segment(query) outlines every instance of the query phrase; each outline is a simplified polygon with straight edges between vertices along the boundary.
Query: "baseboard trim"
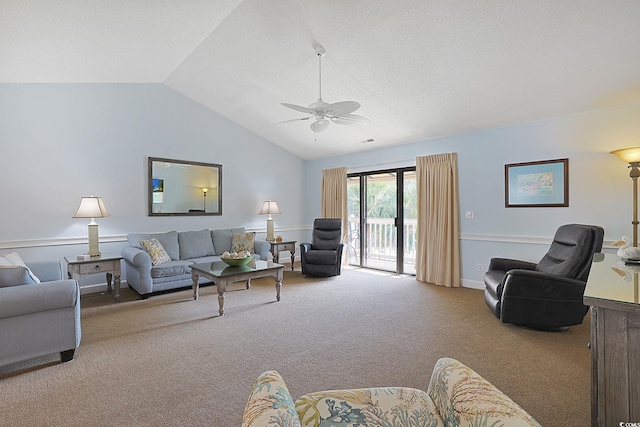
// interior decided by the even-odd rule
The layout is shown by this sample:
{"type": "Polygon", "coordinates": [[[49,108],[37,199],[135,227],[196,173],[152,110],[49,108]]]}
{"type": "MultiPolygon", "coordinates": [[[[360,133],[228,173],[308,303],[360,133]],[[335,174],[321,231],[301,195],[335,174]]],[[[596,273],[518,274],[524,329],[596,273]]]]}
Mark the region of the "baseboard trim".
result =
{"type": "MultiPolygon", "coordinates": [[[[107,283],[90,284],[86,285],[82,285],[82,282],[80,282],[80,294],[83,295],[101,293],[107,292],[107,283]]],[[[126,281],[121,281],[120,289],[124,289],[129,287],[126,281]]],[[[114,294],[115,290],[114,284],[112,282],[112,294],[114,294]]]]}
{"type": "Polygon", "coordinates": [[[461,286],[465,288],[469,288],[474,289],[483,290],[486,288],[485,287],[484,283],[479,281],[466,279],[462,279],[461,282],[461,286]]]}

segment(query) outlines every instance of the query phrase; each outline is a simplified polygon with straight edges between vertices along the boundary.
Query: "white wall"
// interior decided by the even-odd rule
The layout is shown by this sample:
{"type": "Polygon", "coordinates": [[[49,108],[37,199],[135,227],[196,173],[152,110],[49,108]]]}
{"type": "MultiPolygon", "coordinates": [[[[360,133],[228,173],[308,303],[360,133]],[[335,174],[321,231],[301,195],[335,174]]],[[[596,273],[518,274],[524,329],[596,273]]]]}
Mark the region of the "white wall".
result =
{"type": "Polygon", "coordinates": [[[624,235],[631,235],[632,197],[627,165],[608,152],[614,149],[640,145],[640,103],[628,106],[521,124],[507,127],[424,141],[395,148],[384,148],[351,155],[341,156],[308,162],[306,172],[308,200],[307,223],[320,213],[320,182],[323,169],[345,166],[361,171],[371,165],[370,170],[382,169],[395,162],[404,164],[418,156],[447,152],[457,152],[459,173],[462,275],[464,286],[481,287],[483,271],[478,271],[478,263],[485,269],[491,257],[502,256],[536,261],[544,254],[556,228],[565,223],[584,223],[601,225],[605,230],[605,241],[617,240],[624,235]],[[569,157],[569,208],[504,208],[504,164],[553,159],[569,157]],[[464,219],[464,211],[474,211],[474,220],[464,219]]]}
{"type": "Polygon", "coordinates": [[[286,238],[297,239],[304,234],[304,186],[301,179],[306,162],[161,84],[0,84],[0,253],[18,251],[25,260],[60,259],[66,255],[74,256],[87,251],[87,219],[72,219],[82,197],[92,194],[102,196],[112,217],[96,219],[100,228],[101,252],[120,253],[126,233],[144,231],[191,230],[240,226],[265,234],[266,217],[257,215],[264,200],[276,200],[283,214],[275,216],[276,232],[286,238]],[[148,156],[223,164],[223,216],[147,217],[147,160],[148,156]]]}

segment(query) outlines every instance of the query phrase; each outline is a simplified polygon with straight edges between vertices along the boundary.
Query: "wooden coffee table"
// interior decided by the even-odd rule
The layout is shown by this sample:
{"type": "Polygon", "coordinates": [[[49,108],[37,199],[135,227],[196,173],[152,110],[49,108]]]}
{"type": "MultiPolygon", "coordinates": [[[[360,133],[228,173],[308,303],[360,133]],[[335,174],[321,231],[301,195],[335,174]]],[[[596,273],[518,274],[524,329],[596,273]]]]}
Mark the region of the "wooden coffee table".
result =
{"type": "Polygon", "coordinates": [[[191,270],[193,294],[194,301],[199,299],[199,278],[203,277],[210,280],[216,285],[218,294],[219,310],[220,316],[224,315],[224,302],[227,285],[236,282],[243,281],[247,281],[246,289],[250,289],[250,279],[273,276],[275,278],[276,294],[277,301],[280,301],[280,296],[283,277],[284,265],[279,264],[271,261],[260,261],[254,260],[245,266],[237,267],[231,267],[221,261],[191,265],[191,270]]]}

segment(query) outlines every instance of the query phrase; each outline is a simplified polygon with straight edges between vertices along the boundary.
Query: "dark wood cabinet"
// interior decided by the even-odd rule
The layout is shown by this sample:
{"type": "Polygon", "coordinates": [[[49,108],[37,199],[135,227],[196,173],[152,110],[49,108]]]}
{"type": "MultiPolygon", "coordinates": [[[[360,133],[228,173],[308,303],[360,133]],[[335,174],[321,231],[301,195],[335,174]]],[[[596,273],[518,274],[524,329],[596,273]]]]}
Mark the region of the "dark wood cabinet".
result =
{"type": "Polygon", "coordinates": [[[596,254],[584,294],[584,304],[591,306],[591,361],[592,395],[591,409],[592,413],[592,426],[617,426],[623,423],[640,423],[640,310],[639,285],[640,265],[626,265],[620,258],[613,254],[596,254]]]}

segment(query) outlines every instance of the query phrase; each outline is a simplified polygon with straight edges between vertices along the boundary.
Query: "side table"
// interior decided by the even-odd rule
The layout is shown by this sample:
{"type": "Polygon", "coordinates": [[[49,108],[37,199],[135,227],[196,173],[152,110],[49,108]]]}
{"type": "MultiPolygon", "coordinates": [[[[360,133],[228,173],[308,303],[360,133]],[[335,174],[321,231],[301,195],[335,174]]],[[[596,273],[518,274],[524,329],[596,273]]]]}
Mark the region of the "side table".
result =
{"type": "Polygon", "coordinates": [[[271,246],[270,247],[270,251],[274,258],[274,262],[279,264],[279,256],[280,252],[285,251],[289,251],[291,255],[291,270],[294,271],[294,263],[295,257],[296,241],[283,241],[279,242],[273,241],[274,242],[269,242],[271,246]]]}
{"type": "Polygon", "coordinates": [[[74,259],[74,257],[63,257],[68,265],[68,277],[75,280],[80,280],[91,274],[106,273],[107,289],[107,293],[111,293],[112,288],[111,286],[112,278],[114,278],[115,290],[115,302],[120,302],[121,266],[122,256],[106,256],[101,256],[83,260],[74,259]]]}

